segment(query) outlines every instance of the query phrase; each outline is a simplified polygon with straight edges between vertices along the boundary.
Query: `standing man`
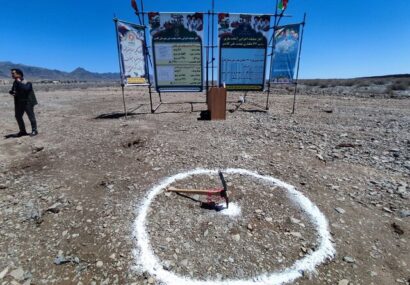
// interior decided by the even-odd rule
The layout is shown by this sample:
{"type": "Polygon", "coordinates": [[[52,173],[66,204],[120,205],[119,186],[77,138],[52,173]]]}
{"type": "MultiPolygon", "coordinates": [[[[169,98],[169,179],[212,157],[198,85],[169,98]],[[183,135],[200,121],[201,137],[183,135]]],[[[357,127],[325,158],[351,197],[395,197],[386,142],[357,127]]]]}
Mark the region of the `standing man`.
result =
{"type": "Polygon", "coordinates": [[[25,124],[23,118],[25,112],[30,120],[32,131],[30,135],[34,136],[38,134],[36,120],[34,112],[34,106],[38,104],[31,83],[24,80],[23,72],[19,69],[11,69],[11,75],[14,80],[12,88],[9,92],[14,97],[15,111],[15,117],[17,121],[19,128],[19,132],[16,136],[20,137],[23,136],[28,135],[26,131],[25,124]]]}

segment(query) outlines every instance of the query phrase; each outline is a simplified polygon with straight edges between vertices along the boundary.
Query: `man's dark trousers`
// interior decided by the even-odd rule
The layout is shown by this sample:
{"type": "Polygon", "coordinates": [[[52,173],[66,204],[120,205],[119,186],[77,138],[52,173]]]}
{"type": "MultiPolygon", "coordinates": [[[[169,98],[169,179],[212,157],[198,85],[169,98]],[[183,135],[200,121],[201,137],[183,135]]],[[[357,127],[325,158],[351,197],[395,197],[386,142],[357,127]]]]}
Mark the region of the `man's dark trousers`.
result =
{"type": "Polygon", "coordinates": [[[27,115],[31,124],[32,130],[37,130],[37,125],[35,116],[34,111],[34,105],[29,102],[15,102],[15,117],[18,123],[19,128],[20,132],[26,132],[25,124],[23,118],[25,111],[27,115]]]}

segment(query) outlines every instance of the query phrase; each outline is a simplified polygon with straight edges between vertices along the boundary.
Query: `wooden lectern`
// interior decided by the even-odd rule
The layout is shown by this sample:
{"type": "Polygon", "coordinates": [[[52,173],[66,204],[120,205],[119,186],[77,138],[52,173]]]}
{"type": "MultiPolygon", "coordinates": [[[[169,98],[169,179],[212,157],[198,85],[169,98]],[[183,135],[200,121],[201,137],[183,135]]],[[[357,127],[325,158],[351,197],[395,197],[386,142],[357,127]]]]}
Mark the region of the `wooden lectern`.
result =
{"type": "Polygon", "coordinates": [[[222,87],[211,87],[208,94],[208,111],[210,114],[210,119],[213,120],[225,120],[226,118],[226,107],[227,95],[226,88],[222,87]]]}

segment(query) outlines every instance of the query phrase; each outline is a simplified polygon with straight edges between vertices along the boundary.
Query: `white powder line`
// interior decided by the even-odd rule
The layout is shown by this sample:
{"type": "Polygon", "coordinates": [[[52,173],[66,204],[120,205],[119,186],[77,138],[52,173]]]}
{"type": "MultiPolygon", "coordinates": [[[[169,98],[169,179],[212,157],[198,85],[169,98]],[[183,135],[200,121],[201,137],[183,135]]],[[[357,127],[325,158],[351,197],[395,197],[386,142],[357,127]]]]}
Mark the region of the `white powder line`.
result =
{"type": "Polygon", "coordinates": [[[137,240],[137,244],[138,248],[133,251],[136,263],[145,271],[154,276],[159,280],[169,285],[244,285],[248,284],[267,285],[277,285],[291,282],[303,276],[303,272],[314,272],[316,267],[328,259],[332,259],[336,252],[331,241],[331,236],[328,229],[328,223],[326,218],[320,211],[316,205],[300,192],[295,189],[295,187],[273,177],[261,175],[255,172],[243,169],[229,168],[221,171],[228,174],[239,174],[253,177],[259,180],[267,181],[274,186],[278,186],[287,190],[290,198],[304,210],[311,219],[316,228],[319,246],[317,250],[296,261],[292,266],[281,271],[264,274],[258,276],[252,279],[242,280],[237,280],[233,279],[220,281],[216,280],[203,281],[177,275],[164,269],[152,249],[146,229],[146,220],[149,207],[155,196],[171,184],[179,180],[195,175],[202,175],[207,174],[216,175],[219,170],[201,169],[197,169],[172,176],[165,179],[151,189],[137,210],[137,217],[134,224],[134,229],[133,233],[137,240]]]}

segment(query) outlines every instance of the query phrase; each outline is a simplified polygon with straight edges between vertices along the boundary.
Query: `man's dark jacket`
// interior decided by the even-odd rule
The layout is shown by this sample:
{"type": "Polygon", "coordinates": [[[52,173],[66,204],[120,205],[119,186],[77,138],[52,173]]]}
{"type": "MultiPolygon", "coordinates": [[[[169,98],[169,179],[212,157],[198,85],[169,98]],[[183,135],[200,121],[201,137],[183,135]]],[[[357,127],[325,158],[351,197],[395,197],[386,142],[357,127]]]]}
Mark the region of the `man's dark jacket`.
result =
{"type": "Polygon", "coordinates": [[[29,104],[34,106],[38,104],[35,94],[33,90],[32,85],[30,82],[20,82],[16,80],[15,80],[12,87],[12,91],[14,91],[14,93],[15,103],[21,105],[29,104]]]}

